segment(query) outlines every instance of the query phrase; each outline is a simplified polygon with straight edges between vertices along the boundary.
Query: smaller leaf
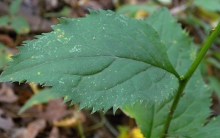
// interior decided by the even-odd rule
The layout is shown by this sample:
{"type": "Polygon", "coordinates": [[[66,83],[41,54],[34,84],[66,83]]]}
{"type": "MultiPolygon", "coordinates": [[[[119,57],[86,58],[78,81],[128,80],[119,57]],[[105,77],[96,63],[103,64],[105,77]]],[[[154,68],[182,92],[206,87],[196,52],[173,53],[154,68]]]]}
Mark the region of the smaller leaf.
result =
{"type": "Polygon", "coordinates": [[[214,77],[210,77],[208,78],[209,82],[209,86],[218,94],[219,97],[220,95],[220,81],[218,80],[214,77]]]}
{"type": "Polygon", "coordinates": [[[45,17],[54,17],[52,18],[57,17],[68,17],[71,13],[72,9],[68,7],[64,7],[61,11],[57,12],[53,12],[45,13],[45,17]]]}
{"type": "Polygon", "coordinates": [[[208,124],[201,128],[197,131],[194,131],[194,133],[191,138],[219,138],[220,136],[219,125],[220,127],[220,118],[218,117],[216,118],[214,118],[210,120],[208,124]]]}
{"type": "Polygon", "coordinates": [[[23,0],[13,0],[9,8],[10,8],[9,11],[11,15],[14,15],[18,13],[19,12],[22,1],[23,0]]]}
{"type": "Polygon", "coordinates": [[[6,47],[2,44],[0,42],[0,69],[4,68],[9,61],[11,59],[8,58],[9,56],[8,57],[9,53],[7,51],[6,47]]]}
{"type": "Polygon", "coordinates": [[[207,59],[207,62],[212,65],[218,69],[220,69],[220,62],[214,58],[211,57],[207,59]]]}
{"type": "Polygon", "coordinates": [[[217,12],[215,11],[220,11],[220,0],[208,0],[210,1],[204,0],[195,0],[195,5],[202,8],[207,10],[217,12]]]}
{"type": "Polygon", "coordinates": [[[30,29],[28,22],[23,17],[19,16],[19,17],[12,18],[11,23],[12,28],[19,34],[24,34],[29,33],[30,29]]]}
{"type": "Polygon", "coordinates": [[[48,101],[60,98],[60,97],[57,93],[53,93],[52,95],[52,91],[50,89],[46,89],[44,90],[39,93],[35,95],[30,99],[29,98],[28,102],[26,102],[24,106],[20,109],[19,114],[23,113],[24,112],[28,109],[35,105],[44,104],[42,103],[47,103],[48,101]]]}
{"type": "Polygon", "coordinates": [[[1,17],[0,18],[0,27],[5,26],[7,26],[9,23],[9,19],[10,21],[9,16],[3,16],[1,17]]]}

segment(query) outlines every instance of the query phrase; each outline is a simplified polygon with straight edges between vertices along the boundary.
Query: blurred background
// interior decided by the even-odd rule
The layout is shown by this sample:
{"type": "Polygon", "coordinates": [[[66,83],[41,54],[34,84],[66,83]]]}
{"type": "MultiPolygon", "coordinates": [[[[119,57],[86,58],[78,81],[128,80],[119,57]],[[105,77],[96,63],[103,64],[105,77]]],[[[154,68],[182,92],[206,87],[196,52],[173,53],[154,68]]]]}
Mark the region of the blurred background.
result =
{"type": "MultiPolygon", "coordinates": [[[[209,34],[211,29],[216,26],[220,18],[220,0],[0,0],[0,73],[6,67],[12,56],[18,53],[18,48],[24,41],[34,39],[34,36],[51,31],[51,25],[58,24],[58,17],[64,17],[77,18],[86,16],[90,9],[96,10],[100,9],[111,10],[138,20],[144,20],[155,11],[163,7],[167,7],[176,19],[189,34],[197,45],[197,49],[201,49],[200,45],[209,34]]],[[[61,99],[55,97],[51,97],[49,89],[32,83],[28,84],[10,83],[0,83],[0,138],[143,138],[133,119],[127,117],[124,113],[119,110],[114,114],[111,110],[105,114],[97,112],[92,114],[90,110],[85,110],[79,111],[77,105],[71,106],[66,106],[61,99]],[[30,100],[34,96],[39,100],[30,100]],[[50,94],[38,95],[43,92],[50,94]],[[25,112],[21,114],[18,114],[20,110],[25,112]]],[[[220,93],[220,38],[209,51],[201,66],[202,73],[205,81],[212,87],[213,91],[212,99],[213,103],[211,108],[213,112],[211,116],[216,116],[220,114],[220,103],[219,99],[220,93]]]]}

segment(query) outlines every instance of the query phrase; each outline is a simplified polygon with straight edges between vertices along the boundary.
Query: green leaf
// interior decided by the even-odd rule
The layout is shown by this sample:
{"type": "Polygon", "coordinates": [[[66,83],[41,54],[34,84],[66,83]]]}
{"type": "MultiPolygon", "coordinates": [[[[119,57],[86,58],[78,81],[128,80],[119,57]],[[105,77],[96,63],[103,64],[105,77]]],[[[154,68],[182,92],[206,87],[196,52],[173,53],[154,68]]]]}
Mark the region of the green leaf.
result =
{"type": "Polygon", "coordinates": [[[219,130],[220,124],[220,117],[215,118],[211,119],[210,119],[209,123],[203,127],[199,129],[196,130],[198,131],[194,131],[193,135],[192,133],[192,138],[219,138],[220,136],[219,130]]]}
{"type": "Polygon", "coordinates": [[[10,21],[9,16],[4,16],[0,17],[0,27],[4,26],[8,26],[9,22],[10,21]]]}
{"type": "Polygon", "coordinates": [[[216,11],[214,12],[219,11],[220,11],[220,0],[208,0],[210,1],[204,0],[195,0],[195,5],[204,9],[211,11],[216,11]]]}
{"type": "Polygon", "coordinates": [[[25,34],[29,32],[30,30],[29,24],[28,23],[25,18],[24,18],[20,16],[16,16],[18,17],[13,17],[11,20],[11,25],[14,30],[19,34],[25,34]]]}
{"type": "Polygon", "coordinates": [[[164,8],[158,12],[156,12],[146,20],[144,21],[146,22],[154,28],[159,34],[161,41],[165,44],[167,51],[169,59],[176,70],[180,75],[184,75],[188,70],[194,60],[196,56],[196,49],[193,42],[192,43],[192,38],[189,37],[187,32],[182,29],[180,25],[177,22],[172,16],[168,10],[164,8]],[[163,23],[162,23],[158,21],[163,21],[163,23]]]}
{"type": "Polygon", "coordinates": [[[56,93],[51,93],[53,92],[49,89],[45,89],[31,97],[20,110],[19,113],[22,113],[28,109],[35,105],[44,104],[42,103],[47,103],[48,101],[61,98],[60,95],[59,95],[56,93]]]}
{"type": "Polygon", "coordinates": [[[220,95],[220,82],[217,78],[213,77],[210,77],[208,78],[209,82],[209,86],[216,92],[219,97],[220,95]]]}
{"type": "MultiPolygon", "coordinates": [[[[202,81],[201,77],[198,72],[192,79],[189,83],[181,100],[174,115],[174,118],[171,122],[169,131],[168,136],[172,138],[174,137],[193,138],[208,138],[206,137],[196,137],[193,135],[200,135],[198,132],[206,122],[211,112],[209,108],[211,104],[210,101],[211,92],[208,90],[206,85],[202,81]]],[[[139,126],[144,134],[148,138],[157,138],[161,137],[167,116],[169,112],[172,102],[172,98],[160,105],[149,106],[145,106],[142,104],[137,104],[134,106],[124,108],[124,111],[130,116],[136,119],[136,121],[139,126]]],[[[218,138],[214,136],[217,132],[212,132],[215,134],[207,137],[218,138]]],[[[220,132],[217,136],[220,137],[220,132]]]]}
{"type": "Polygon", "coordinates": [[[1,43],[0,44],[0,70],[1,70],[6,66],[9,61],[8,54],[9,56],[9,52],[8,52],[6,47],[1,43]]]}
{"type": "Polygon", "coordinates": [[[30,27],[29,24],[24,17],[20,16],[11,16],[13,17],[6,16],[2,16],[4,17],[0,17],[0,27],[3,26],[9,26],[9,25],[17,32],[15,33],[21,34],[25,34],[29,32],[30,31],[30,27]]]}
{"type": "Polygon", "coordinates": [[[46,13],[45,13],[44,17],[48,17],[46,18],[50,17],[54,17],[52,18],[57,17],[67,17],[71,14],[72,10],[70,7],[66,7],[66,5],[61,11],[57,12],[57,11],[46,13]]]}
{"type": "Polygon", "coordinates": [[[113,106],[115,110],[120,107],[133,104],[138,102],[151,103],[159,103],[173,94],[178,86],[178,75],[172,66],[168,58],[165,46],[161,42],[157,32],[151,27],[145,23],[116,14],[110,11],[100,11],[98,12],[93,12],[85,18],[75,19],[61,19],[61,24],[57,25],[53,27],[54,31],[40,36],[35,40],[28,42],[24,46],[20,48],[20,55],[16,56],[11,64],[3,73],[1,77],[1,81],[22,81],[35,82],[51,86],[53,91],[58,93],[65,98],[66,101],[72,100],[75,103],[80,103],[81,108],[86,107],[92,107],[93,111],[100,110],[107,110],[113,106]]]}
{"type": "Polygon", "coordinates": [[[23,0],[13,0],[9,8],[9,11],[11,15],[15,15],[19,13],[17,12],[19,12],[22,1],[23,0]]]}
{"type": "Polygon", "coordinates": [[[208,59],[207,57],[207,63],[208,63],[214,66],[215,68],[220,69],[220,62],[214,58],[213,57],[209,57],[208,59]]]}
{"type": "MultiPolygon", "coordinates": [[[[220,133],[217,132],[215,127],[220,127],[219,119],[210,121],[209,125],[204,126],[211,112],[209,108],[211,104],[211,91],[207,87],[203,81],[199,72],[197,72],[191,79],[186,88],[175,113],[169,129],[168,137],[172,138],[176,137],[185,138],[216,138],[220,137],[220,133]]],[[[175,20],[166,9],[164,9],[158,12],[157,12],[150,17],[147,21],[150,24],[159,32],[162,42],[166,45],[168,49],[169,57],[172,63],[180,74],[184,74],[188,69],[190,65],[189,63],[192,62],[193,56],[195,52],[192,41],[181,28],[176,22],[175,20]],[[158,23],[158,21],[163,21],[163,23],[158,23]],[[173,57],[174,53],[176,54],[175,58],[173,57]]],[[[128,106],[121,109],[129,115],[134,118],[144,134],[148,138],[157,138],[161,137],[164,127],[173,99],[172,97],[159,105],[147,106],[143,103],[141,104],[137,104],[133,106],[128,106]]]]}

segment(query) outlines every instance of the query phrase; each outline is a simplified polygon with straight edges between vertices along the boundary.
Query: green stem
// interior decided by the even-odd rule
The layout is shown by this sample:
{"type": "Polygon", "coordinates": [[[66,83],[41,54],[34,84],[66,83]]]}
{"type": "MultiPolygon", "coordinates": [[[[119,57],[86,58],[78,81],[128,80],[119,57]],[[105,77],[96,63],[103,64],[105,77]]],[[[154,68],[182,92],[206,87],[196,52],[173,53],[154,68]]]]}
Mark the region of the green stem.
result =
{"type": "Polygon", "coordinates": [[[215,29],[211,34],[206,40],[204,43],[202,48],[197,57],[186,74],[182,79],[186,79],[186,80],[190,79],[193,74],[199,65],[201,61],[204,57],[210,47],[211,47],[213,43],[220,33],[220,22],[215,29]]]}
{"type": "Polygon", "coordinates": [[[184,90],[187,83],[187,81],[180,81],[179,84],[179,86],[177,94],[175,96],[174,100],[170,109],[170,112],[169,113],[166,121],[164,127],[162,138],[166,138],[166,136],[167,136],[170,125],[171,122],[175,111],[177,107],[179,102],[184,90]]]}
{"type": "Polygon", "coordinates": [[[164,127],[163,133],[161,138],[165,138],[167,137],[170,125],[171,122],[175,111],[177,107],[182,95],[184,92],[186,86],[188,82],[192,76],[195,71],[198,67],[208,50],[212,45],[213,43],[216,39],[220,33],[220,22],[215,29],[211,34],[206,40],[203,45],[203,46],[194,62],[193,63],[190,68],[187,72],[183,77],[179,79],[179,87],[177,92],[175,96],[172,104],[166,121],[164,127]]]}

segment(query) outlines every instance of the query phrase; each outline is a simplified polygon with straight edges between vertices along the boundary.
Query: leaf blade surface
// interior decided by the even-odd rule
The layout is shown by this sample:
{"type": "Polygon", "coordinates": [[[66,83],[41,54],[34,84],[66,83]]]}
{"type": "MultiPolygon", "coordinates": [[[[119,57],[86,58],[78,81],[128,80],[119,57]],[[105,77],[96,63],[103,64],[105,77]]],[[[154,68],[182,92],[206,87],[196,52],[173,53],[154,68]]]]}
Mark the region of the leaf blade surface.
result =
{"type": "Polygon", "coordinates": [[[37,37],[38,39],[27,42],[24,46],[20,48],[20,54],[14,58],[14,60],[7,69],[1,76],[1,81],[21,81],[25,80],[29,82],[36,82],[46,85],[53,86],[53,90],[65,97],[66,101],[71,100],[75,103],[80,103],[82,107],[90,107],[95,110],[106,110],[112,107],[116,109],[123,105],[132,104],[139,102],[153,103],[162,101],[172,95],[174,87],[178,87],[178,83],[177,79],[178,75],[169,60],[165,46],[160,41],[159,36],[155,30],[146,23],[128,18],[114,13],[110,11],[100,11],[98,12],[93,12],[85,18],[75,19],[60,19],[61,23],[53,27],[54,31],[37,37]]]}

